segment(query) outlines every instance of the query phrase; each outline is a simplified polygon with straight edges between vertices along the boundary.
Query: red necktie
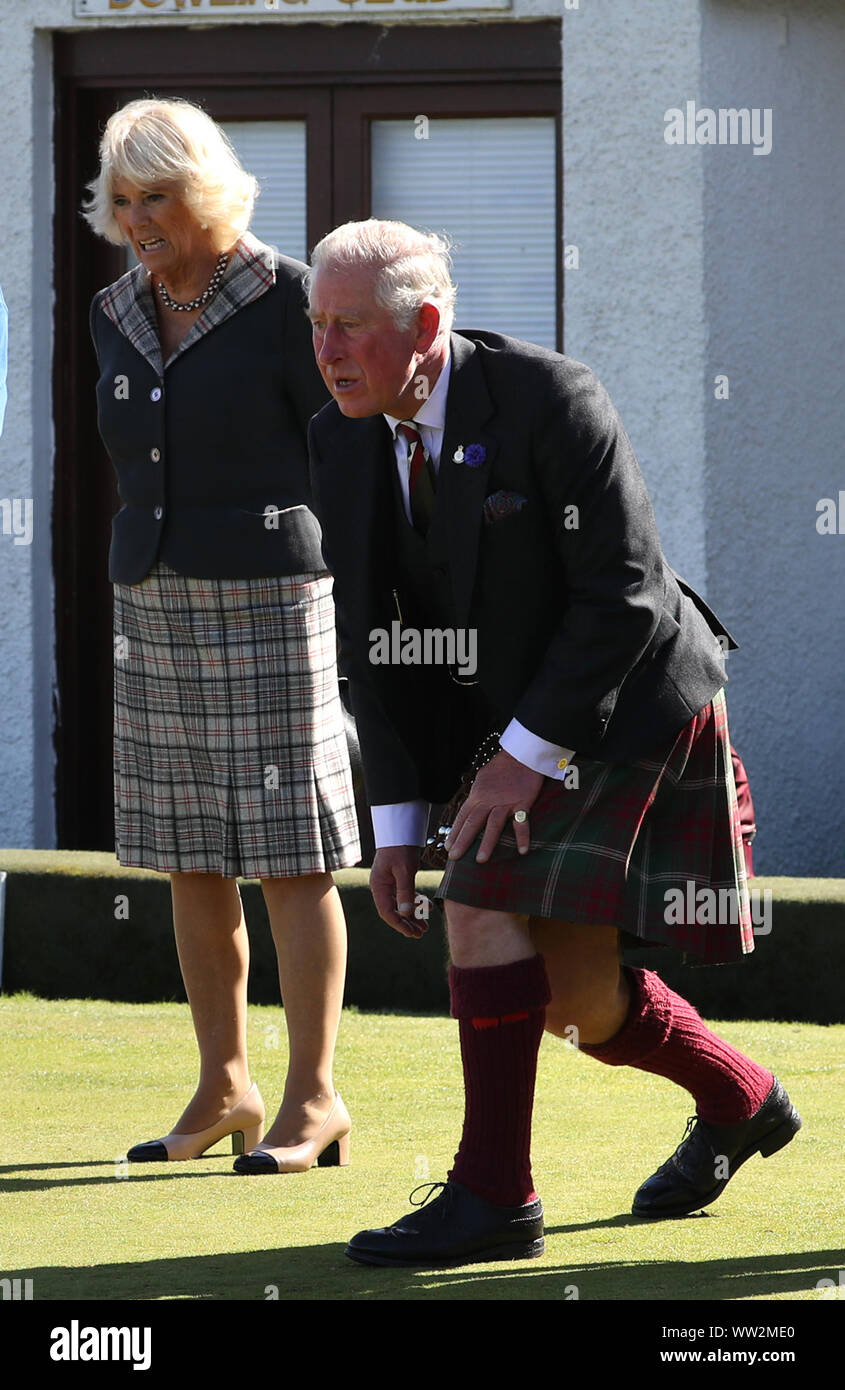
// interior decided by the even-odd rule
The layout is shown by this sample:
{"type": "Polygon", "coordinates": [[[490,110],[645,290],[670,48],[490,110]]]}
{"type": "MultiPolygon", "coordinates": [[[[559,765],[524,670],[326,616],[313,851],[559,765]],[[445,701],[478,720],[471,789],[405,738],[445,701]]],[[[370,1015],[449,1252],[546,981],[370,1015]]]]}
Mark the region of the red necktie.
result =
{"type": "Polygon", "coordinates": [[[434,508],[435,496],[435,488],[432,464],[424,448],[418,429],[412,423],[402,422],[397,427],[408,443],[410,467],[409,482],[409,492],[411,512],[414,527],[422,535],[426,535],[434,508]]]}

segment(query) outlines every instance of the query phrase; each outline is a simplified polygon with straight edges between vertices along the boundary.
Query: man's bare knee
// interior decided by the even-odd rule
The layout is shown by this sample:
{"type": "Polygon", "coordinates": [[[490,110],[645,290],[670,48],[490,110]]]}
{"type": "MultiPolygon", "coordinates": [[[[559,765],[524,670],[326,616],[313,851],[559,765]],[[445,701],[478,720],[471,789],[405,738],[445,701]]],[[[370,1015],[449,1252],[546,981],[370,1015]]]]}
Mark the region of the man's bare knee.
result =
{"type": "Polygon", "coordinates": [[[454,965],[460,968],[505,964],[537,954],[528,931],[528,918],[446,900],[444,904],[446,917],[451,958],[454,965]]]}

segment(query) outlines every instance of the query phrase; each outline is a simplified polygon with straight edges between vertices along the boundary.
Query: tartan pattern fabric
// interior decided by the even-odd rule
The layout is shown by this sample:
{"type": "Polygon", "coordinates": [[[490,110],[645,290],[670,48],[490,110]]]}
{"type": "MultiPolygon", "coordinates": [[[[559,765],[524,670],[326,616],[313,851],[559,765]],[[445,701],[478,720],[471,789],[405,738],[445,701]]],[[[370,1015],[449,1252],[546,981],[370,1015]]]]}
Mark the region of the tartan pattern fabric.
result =
{"type": "Polygon", "coordinates": [[[577,923],[613,926],[644,942],[673,946],[707,963],[734,961],[755,949],[745,866],[723,690],[664,747],[628,766],[574,758],[571,765],[578,768],[579,787],[548,778],[529,813],[530,853],[520,857],[509,826],[486,865],[474,863],[481,836],[461,858],[448,864],[436,896],[489,909],[577,923]]]}
{"type": "Polygon", "coordinates": [[[188,578],[159,561],[144,581],[133,586],[115,585],[115,825],[117,857],[122,864],[169,872],[213,872],[228,877],[285,877],[351,866],[360,858],[357,818],[337,680],[332,578],[323,574],[233,580],[188,578]]]}
{"type": "MultiPolygon", "coordinates": [[[[276,278],[271,249],[247,232],[238,241],[217,291],[168,360],[172,360],[193,343],[272,287],[276,278]]],[[[159,376],[163,375],[164,365],[161,350],[150,274],[140,263],[122,276],[103,293],[101,308],[138,352],[148,360],[159,376]]]]}

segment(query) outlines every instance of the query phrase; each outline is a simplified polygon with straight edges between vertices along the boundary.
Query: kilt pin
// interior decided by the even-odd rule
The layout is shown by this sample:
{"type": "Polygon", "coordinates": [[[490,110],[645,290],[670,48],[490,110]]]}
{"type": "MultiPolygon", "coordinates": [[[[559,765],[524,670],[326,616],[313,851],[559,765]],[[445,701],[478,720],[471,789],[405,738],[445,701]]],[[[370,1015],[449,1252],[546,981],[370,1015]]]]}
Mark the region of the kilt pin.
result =
{"type": "MultiPolygon", "coordinates": [[[[521,856],[510,821],[487,862],[475,862],[481,837],[446,869],[437,894],[449,917],[451,903],[555,923],[616,928],[624,942],[669,944],[703,964],[739,960],[754,948],[724,692],[724,652],[737,645],[707,604],[666,562],[637,460],[608,396],[587,367],[557,354],[484,330],[452,332],[443,392],[434,391],[414,420],[443,429],[426,446],[438,452],[434,507],[423,533],[402,498],[396,472],[401,450],[389,416],[347,418],[333,402],[312,420],[309,432],[312,484],[327,565],[335,577],[341,669],[348,675],[370,804],[378,813],[441,805],[451,798],[483,737],[494,728],[515,758],[512,730],[543,745],[545,781],[529,812],[530,852],[521,856]],[[395,623],[413,628],[471,629],[477,637],[477,679],[468,683],[453,665],[374,664],[370,659],[372,632],[395,623]],[[703,889],[721,906],[716,917],[686,910],[703,889]]],[[[552,995],[543,955],[499,965],[450,967],[451,1015],[458,1020],[465,1084],[464,1129],[447,1182],[430,1184],[413,1212],[392,1225],[356,1234],[345,1252],[361,1264],[438,1266],[539,1256],[543,1251],[543,1210],[530,1173],[530,1132],[537,1053],[552,995]]],[[[767,1156],[787,1144],[802,1123],[774,1074],[721,1040],[655,972],[622,967],[628,1014],[613,1037],[580,1046],[585,1059],[648,1070],[687,1089],[697,1110],[676,1153],[636,1192],[632,1211],[651,1220],[685,1215],[717,1199],[740,1165],[757,1152],[767,1156]]],[[[410,843],[382,837],[374,814],[379,847],[410,843]]]]}

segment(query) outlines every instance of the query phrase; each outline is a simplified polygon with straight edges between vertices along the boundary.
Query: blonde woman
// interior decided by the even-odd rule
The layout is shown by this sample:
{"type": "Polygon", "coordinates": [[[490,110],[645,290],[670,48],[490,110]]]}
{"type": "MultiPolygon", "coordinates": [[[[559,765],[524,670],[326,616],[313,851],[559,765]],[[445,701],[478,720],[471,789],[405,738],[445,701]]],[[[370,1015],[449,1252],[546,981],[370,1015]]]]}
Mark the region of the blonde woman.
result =
{"type": "Polygon", "coordinates": [[[199,1084],[167,1135],[129,1150],[132,1161],[190,1159],[231,1134],[238,1172],[282,1173],[348,1161],[349,1116],[333,1082],[333,1060],[345,973],[346,923],[330,870],[354,864],[361,854],[337,684],[332,594],[309,501],[306,441],[307,421],[328,399],[315,366],[303,301],[303,265],[262,244],[247,232],[257,188],[222,132],[204,112],[184,101],[140,100],[122,107],[106,125],[85,215],[96,234],[131,248],[140,263],[93,299],[90,324],[101,371],[97,388],[100,431],[117,473],[122,507],[114,519],[109,563],[115,598],[115,823],[118,860],[170,874],[176,946],[200,1052],[199,1084]],[[265,1108],[249,1069],[246,1044],[248,943],[236,876],[260,878],[275,944],[291,1052],[281,1106],[262,1142],[265,1108]]]}

